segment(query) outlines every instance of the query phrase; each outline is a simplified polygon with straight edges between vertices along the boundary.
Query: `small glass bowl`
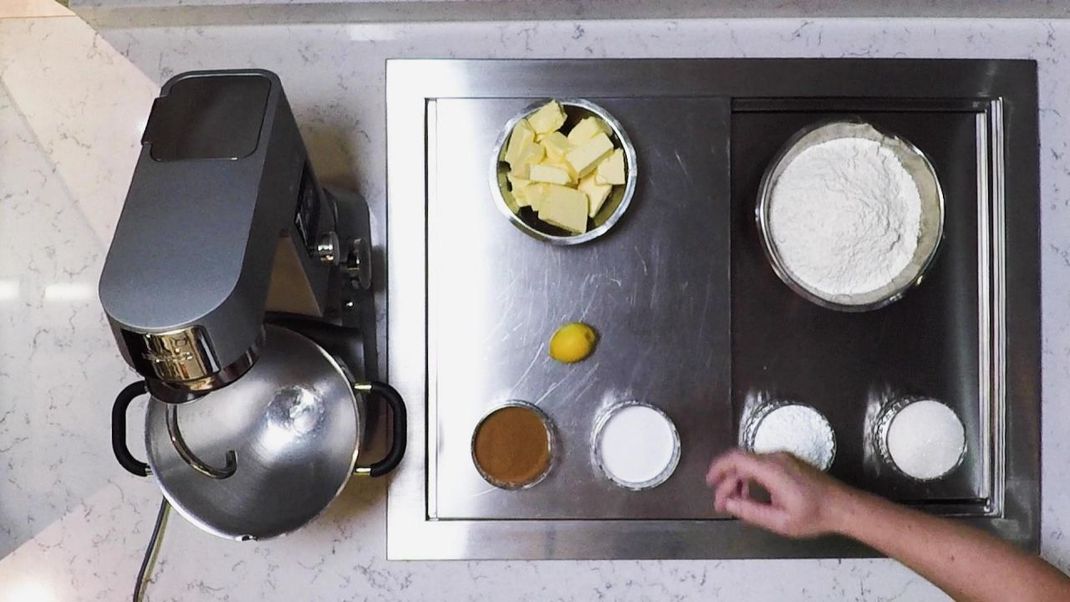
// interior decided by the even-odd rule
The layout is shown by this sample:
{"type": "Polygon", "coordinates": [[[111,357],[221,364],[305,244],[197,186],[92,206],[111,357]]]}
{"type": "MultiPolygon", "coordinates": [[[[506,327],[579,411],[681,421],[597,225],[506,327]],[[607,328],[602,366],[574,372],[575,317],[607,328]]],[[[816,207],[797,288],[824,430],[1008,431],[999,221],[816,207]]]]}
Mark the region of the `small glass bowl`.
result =
{"type": "Polygon", "coordinates": [[[470,446],[472,462],[481,477],[490,484],[501,489],[512,490],[518,490],[531,488],[543,481],[553,469],[556,461],[556,436],[554,424],[545,412],[535,405],[529,402],[520,400],[511,400],[493,408],[481,417],[473,431],[470,446]],[[476,454],[476,443],[479,432],[489,418],[499,411],[511,407],[522,408],[531,412],[539,419],[546,431],[548,460],[546,466],[541,473],[529,481],[518,483],[503,481],[488,473],[480,463],[476,454]]]}
{"type": "Polygon", "coordinates": [[[899,299],[910,289],[920,283],[935,257],[943,236],[944,218],[944,195],[932,163],[923,152],[907,140],[885,132],[862,120],[836,120],[816,123],[804,128],[791,137],[770,163],[764,174],[759,187],[756,211],[757,226],[766,256],[777,276],[791,289],[804,298],[824,308],[848,312],[871,311],[885,306],[899,299]],[[796,278],[784,261],[772,235],[769,216],[773,191],[781,174],[800,153],[819,144],[840,138],[862,138],[878,142],[890,149],[912,177],[918,189],[922,205],[918,245],[910,262],[890,283],[873,291],[856,295],[829,295],[796,278]]]}
{"type": "Polygon", "coordinates": [[[623,488],[634,491],[640,491],[657,487],[669,479],[674,472],[679,462],[681,454],[681,443],[679,433],[671,419],[665,412],[653,405],[635,400],[629,400],[616,403],[602,411],[596,421],[592,439],[592,462],[604,476],[617,485],[623,488]],[[633,482],[621,480],[607,469],[601,457],[601,445],[605,427],[616,413],[626,408],[640,406],[652,410],[661,416],[670,429],[673,441],[673,448],[671,456],[667,464],[655,477],[643,482],[633,482]]]}
{"type": "Polygon", "coordinates": [[[888,443],[888,437],[891,426],[897,415],[905,408],[917,402],[926,400],[938,402],[934,399],[918,397],[905,397],[886,404],[879,412],[873,424],[873,444],[876,449],[877,455],[885,465],[889,466],[896,473],[909,480],[917,482],[927,482],[934,481],[944,478],[958,468],[963,463],[967,450],[967,443],[964,435],[962,448],[956,460],[947,470],[940,474],[929,478],[922,478],[908,474],[898,466],[892,457],[888,443]]]}
{"type": "Polygon", "coordinates": [[[820,470],[828,472],[835,460],[837,448],[835,432],[825,415],[812,406],[792,401],[780,400],[771,400],[763,403],[752,411],[744,419],[740,431],[740,446],[749,451],[753,452],[757,433],[763,420],[774,411],[785,407],[796,406],[807,408],[813,411],[822,418],[832,435],[832,445],[827,462],[822,466],[817,466],[820,470]]]}
{"type": "Polygon", "coordinates": [[[528,117],[547,103],[547,99],[532,104],[508,121],[496,141],[490,167],[490,186],[496,205],[514,226],[533,238],[555,245],[575,245],[593,240],[605,234],[619,221],[630,205],[636,188],[637,178],[637,161],[635,148],[621,124],[606,110],[592,102],[582,99],[557,99],[567,116],[564,129],[573,126],[585,117],[596,116],[611,128],[610,137],[616,147],[623,149],[625,161],[625,184],[614,188],[602,207],[593,219],[593,227],[583,234],[574,234],[540,220],[531,208],[519,208],[512,196],[507,178],[510,167],[503,161],[509,138],[515,126],[520,120],[528,117]]]}

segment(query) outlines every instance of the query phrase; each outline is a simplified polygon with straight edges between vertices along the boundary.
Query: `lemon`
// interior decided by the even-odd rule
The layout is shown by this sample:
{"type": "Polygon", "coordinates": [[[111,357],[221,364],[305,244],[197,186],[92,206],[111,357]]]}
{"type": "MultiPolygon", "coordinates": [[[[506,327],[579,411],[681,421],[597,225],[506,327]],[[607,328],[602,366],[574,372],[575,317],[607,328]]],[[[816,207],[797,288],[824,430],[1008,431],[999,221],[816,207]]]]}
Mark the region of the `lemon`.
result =
{"type": "Polygon", "coordinates": [[[591,354],[597,340],[597,333],[589,326],[582,323],[575,322],[566,324],[557,329],[550,340],[549,353],[552,358],[563,363],[573,363],[581,361],[591,354]]]}

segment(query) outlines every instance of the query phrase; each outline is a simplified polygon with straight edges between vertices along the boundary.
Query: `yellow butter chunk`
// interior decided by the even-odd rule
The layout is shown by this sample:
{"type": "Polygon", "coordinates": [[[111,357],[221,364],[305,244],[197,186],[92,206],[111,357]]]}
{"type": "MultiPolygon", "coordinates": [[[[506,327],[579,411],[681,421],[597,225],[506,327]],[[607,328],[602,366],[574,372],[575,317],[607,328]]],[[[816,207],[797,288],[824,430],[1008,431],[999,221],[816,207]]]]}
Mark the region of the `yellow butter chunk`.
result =
{"type": "Polygon", "coordinates": [[[600,133],[608,133],[609,129],[602,120],[596,117],[590,116],[581,120],[569,133],[567,137],[568,142],[573,146],[577,146],[589,140],[600,133]]]}
{"type": "Polygon", "coordinates": [[[584,233],[587,229],[588,211],[586,194],[576,189],[563,186],[551,184],[547,185],[546,194],[539,199],[538,215],[541,220],[569,231],[576,234],[584,233]]]}
{"type": "Polygon", "coordinates": [[[611,154],[600,162],[596,169],[596,179],[599,184],[620,185],[625,184],[625,176],[624,157],[623,150],[619,149],[615,149],[611,154]]]}
{"type": "Polygon", "coordinates": [[[514,128],[510,136],[509,142],[504,159],[510,166],[510,173],[518,178],[528,178],[528,164],[537,163],[544,157],[544,147],[535,141],[535,134],[526,120],[521,120],[514,128]]]}
{"type": "Polygon", "coordinates": [[[567,172],[570,179],[569,185],[574,186],[578,180],[577,174],[572,167],[566,160],[556,161],[552,160],[548,157],[544,157],[544,159],[538,164],[551,167],[567,172]]]}
{"type": "Polygon", "coordinates": [[[565,122],[566,116],[560,104],[556,100],[552,100],[541,107],[526,119],[536,134],[546,134],[559,129],[565,122]]]}
{"type": "Polygon", "coordinates": [[[544,164],[534,164],[529,166],[529,179],[534,182],[542,182],[561,185],[569,185],[572,181],[571,177],[566,170],[555,166],[544,164]]]}
{"type": "Polygon", "coordinates": [[[512,174],[507,174],[507,178],[510,184],[511,188],[514,192],[531,184],[530,180],[516,176],[512,174]]]}
{"type": "Polygon", "coordinates": [[[524,194],[522,189],[529,187],[531,184],[530,180],[512,175],[511,173],[506,175],[510,185],[510,191],[519,206],[527,206],[526,202],[521,201],[520,196],[524,194]]]}
{"type": "Polygon", "coordinates": [[[540,139],[540,143],[544,148],[546,157],[555,162],[561,162],[570,148],[568,141],[565,135],[558,131],[543,135],[540,139]]]}
{"type": "Polygon", "coordinates": [[[605,133],[600,133],[567,153],[566,160],[576,172],[578,177],[582,178],[595,169],[598,163],[609,153],[613,150],[613,144],[605,133]]]}
{"type": "Polygon", "coordinates": [[[596,174],[591,174],[579,181],[578,189],[588,196],[588,213],[589,217],[594,218],[601,209],[612,190],[613,185],[607,184],[599,184],[596,180],[596,174]]]}
{"type": "Polygon", "coordinates": [[[535,133],[529,125],[526,119],[521,119],[514,127],[510,135],[506,152],[503,160],[511,165],[518,162],[521,154],[524,149],[535,141],[535,133]]]}
{"type": "Polygon", "coordinates": [[[530,183],[528,185],[518,189],[514,189],[513,195],[519,207],[529,207],[537,211],[541,198],[545,195],[547,185],[539,183],[530,183]]]}

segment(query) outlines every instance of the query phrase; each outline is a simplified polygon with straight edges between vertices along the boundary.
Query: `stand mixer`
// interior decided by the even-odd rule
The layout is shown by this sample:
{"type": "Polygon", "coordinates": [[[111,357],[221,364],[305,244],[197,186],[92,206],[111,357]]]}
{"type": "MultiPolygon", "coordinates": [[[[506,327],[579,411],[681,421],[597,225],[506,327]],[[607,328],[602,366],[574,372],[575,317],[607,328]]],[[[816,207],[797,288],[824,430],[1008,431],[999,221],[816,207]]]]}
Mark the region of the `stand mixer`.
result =
{"type": "Polygon", "coordinates": [[[99,295],[123,357],[145,380],[125,388],[113,406],[113,449],[122,467],[139,476],[156,475],[167,499],[190,520],[214,534],[240,539],[260,539],[293,530],[319,514],[354,474],[385,475],[401,461],[405,440],[405,404],[391,386],[373,380],[377,365],[368,210],[359,196],[326,191],[318,183],[278,76],[262,69],[188,72],[168,80],[154,104],[142,140],[142,149],[100,280],[99,295]],[[382,396],[392,412],[393,442],[385,458],[369,467],[354,467],[372,411],[365,396],[382,396]],[[132,400],[145,392],[151,395],[145,423],[149,464],[136,459],[125,446],[126,412],[132,400]],[[287,487],[301,493],[284,502],[264,498],[265,483],[274,497],[287,487]],[[251,510],[262,513],[255,521],[245,518],[251,510]]]}

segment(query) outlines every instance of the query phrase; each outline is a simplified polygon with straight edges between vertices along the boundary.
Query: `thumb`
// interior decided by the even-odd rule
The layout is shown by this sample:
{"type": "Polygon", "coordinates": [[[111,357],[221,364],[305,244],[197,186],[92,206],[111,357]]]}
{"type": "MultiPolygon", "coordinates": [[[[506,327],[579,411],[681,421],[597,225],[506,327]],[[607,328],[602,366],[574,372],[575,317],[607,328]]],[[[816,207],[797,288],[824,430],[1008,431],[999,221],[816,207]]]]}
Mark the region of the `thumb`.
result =
{"type": "Polygon", "coordinates": [[[770,504],[762,503],[749,498],[733,497],[724,501],[724,508],[726,512],[744,521],[774,532],[781,532],[781,528],[787,516],[784,510],[775,507],[770,504]]]}

